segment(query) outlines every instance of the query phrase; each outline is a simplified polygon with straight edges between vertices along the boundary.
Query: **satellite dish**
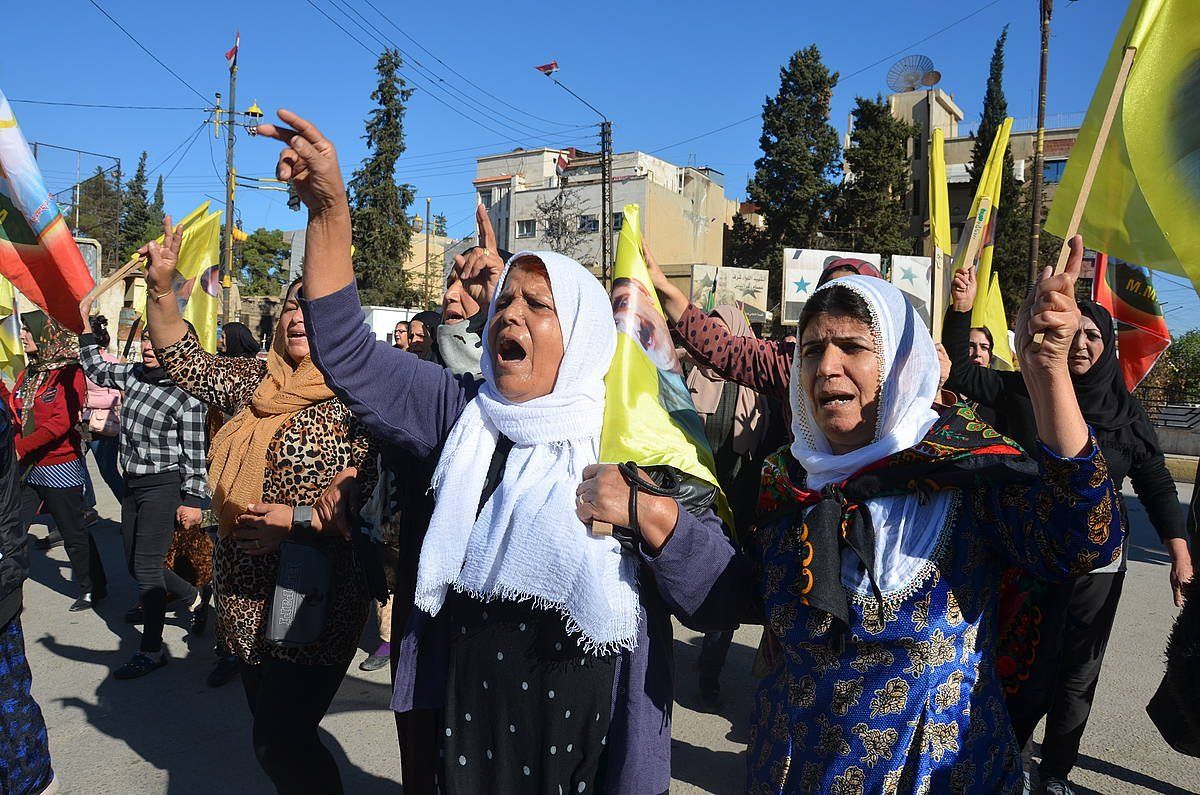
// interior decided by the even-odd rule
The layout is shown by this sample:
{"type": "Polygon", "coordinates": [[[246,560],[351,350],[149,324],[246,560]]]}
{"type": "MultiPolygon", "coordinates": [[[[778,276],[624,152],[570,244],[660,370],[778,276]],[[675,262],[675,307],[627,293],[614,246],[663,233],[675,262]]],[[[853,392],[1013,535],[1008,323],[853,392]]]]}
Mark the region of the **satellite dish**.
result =
{"type": "Polygon", "coordinates": [[[937,84],[941,78],[941,73],[934,69],[933,61],[929,57],[922,55],[910,55],[893,64],[887,74],[887,83],[890,89],[897,93],[901,93],[913,91],[923,87],[928,88],[937,84]]]}

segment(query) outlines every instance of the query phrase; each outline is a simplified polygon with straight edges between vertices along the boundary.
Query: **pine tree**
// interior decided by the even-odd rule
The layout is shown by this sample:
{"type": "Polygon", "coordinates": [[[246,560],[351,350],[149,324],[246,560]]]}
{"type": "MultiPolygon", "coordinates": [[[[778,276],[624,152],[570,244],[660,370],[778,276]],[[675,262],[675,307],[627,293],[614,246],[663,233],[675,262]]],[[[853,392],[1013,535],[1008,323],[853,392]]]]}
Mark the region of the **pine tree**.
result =
{"type": "Polygon", "coordinates": [[[447,222],[445,214],[441,213],[433,215],[433,235],[441,237],[448,237],[447,222]]]}
{"type": "Polygon", "coordinates": [[[120,250],[124,261],[133,255],[140,246],[147,242],[147,233],[154,221],[158,221],[158,232],[161,232],[161,215],[157,219],[153,217],[147,193],[147,176],[146,169],[147,153],[143,150],[133,176],[126,184],[122,202],[120,250]]]}
{"type": "Polygon", "coordinates": [[[849,172],[840,192],[835,226],[854,242],[854,249],[888,255],[912,253],[914,243],[909,224],[909,214],[905,200],[910,188],[910,163],[908,155],[908,140],[919,133],[914,125],[893,116],[886,102],[879,96],[873,100],[860,97],[856,99],[850,145],[845,151],[844,158],[849,172]]]}
{"type": "Polygon", "coordinates": [[[419,300],[419,292],[409,286],[402,264],[410,254],[413,231],[407,214],[415,193],[411,185],[396,183],[395,176],[396,162],[404,150],[404,123],[405,105],[412,93],[399,73],[403,62],[397,50],[385,50],[377,62],[378,86],[371,96],[378,104],[367,119],[365,136],[370,154],[350,180],[355,270],[359,291],[364,304],[393,305],[402,306],[419,300]]]}
{"type": "Polygon", "coordinates": [[[121,187],[115,176],[97,167],[93,175],[80,183],[78,201],[79,208],[78,221],[75,231],[77,235],[96,239],[101,243],[103,272],[109,273],[125,261],[121,257],[121,244],[118,229],[121,187]]]}
{"type": "Polygon", "coordinates": [[[747,189],[750,200],[759,206],[766,222],[765,239],[767,265],[772,274],[769,282],[772,305],[779,301],[782,246],[807,247],[828,216],[836,189],[832,179],[838,166],[840,149],[837,132],[829,122],[830,100],[838,78],[822,62],[819,49],[813,45],[793,54],[787,65],[780,70],[780,90],[774,98],[767,98],[763,107],[763,128],[759,143],[764,155],[756,161],[756,172],[747,189]]]}
{"type": "Polygon", "coordinates": [[[153,200],[150,207],[152,216],[160,220],[163,215],[165,206],[164,185],[163,176],[160,174],[157,180],[153,200]]]}
{"type": "MultiPolygon", "coordinates": [[[[1027,188],[1017,183],[1014,174],[1014,161],[1010,145],[1005,152],[998,211],[996,215],[993,269],[998,277],[1005,308],[1011,322],[1024,298],[1028,284],[1029,234],[1031,208],[1027,188]]],[[[995,44],[990,64],[981,117],[972,152],[972,161],[968,168],[972,197],[976,190],[997,132],[1009,114],[1003,86],[1004,55],[1008,30],[1006,25],[995,44]]]]}

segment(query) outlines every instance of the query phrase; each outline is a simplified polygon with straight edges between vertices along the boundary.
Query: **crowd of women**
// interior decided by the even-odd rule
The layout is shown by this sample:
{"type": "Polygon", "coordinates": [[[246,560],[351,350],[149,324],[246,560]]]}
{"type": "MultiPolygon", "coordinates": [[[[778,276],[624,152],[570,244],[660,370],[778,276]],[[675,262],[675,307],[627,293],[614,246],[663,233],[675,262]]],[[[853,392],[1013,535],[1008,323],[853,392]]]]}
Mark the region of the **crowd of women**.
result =
{"type": "MultiPolygon", "coordinates": [[[[1149,420],[1119,379],[1111,318],[1097,305],[1073,297],[1083,251],[1076,238],[1065,273],[1043,273],[1021,311],[1015,331],[1020,373],[990,370],[987,332],[969,327],[974,287],[969,269],[956,277],[942,356],[912,305],[864,261],[831,262],[790,340],[759,340],[736,306],[701,312],[646,258],[689,371],[687,382],[735,521],[731,527],[674,470],[599,461],[607,375],[619,335],[608,293],[587,268],[559,253],[499,251],[482,210],[480,244],[455,260],[440,313],[422,313],[380,342],[363,322],[351,259],[351,224],[334,146],[311,123],[286,111],[258,132],[283,144],[277,171],[309,209],[304,276],[290,286],[268,353],[226,331],[227,356],[207,354],[180,315],[172,288],[181,233],[165,220],[163,241],[146,246],[148,298],[141,364],[110,361],[95,330],[71,340],[47,317],[26,319],[29,365],[9,398],[22,537],[40,505],[55,519],[81,593],[72,610],[86,610],[105,597],[106,578],[85,522],[79,414],[99,389],[87,424],[99,437],[120,400],[120,478],[104,475],[121,500],[126,562],[138,585],[141,647],[113,676],[139,678],[168,663],[161,633],[170,593],[201,632],[212,579],[222,664],[242,674],[257,759],[279,793],[342,793],[337,765],[317,732],[361,641],[374,602],[379,635],[361,668],[390,667],[404,791],[415,793],[666,793],[671,782],[672,618],[705,633],[698,683],[708,705],[718,709],[723,659],[739,624],[763,625],[745,788],[752,793],[1016,793],[1034,786],[1020,750],[1047,716],[1040,771],[1044,792],[1067,793],[1121,589],[1129,526],[1120,487],[1129,476],[1170,556],[1175,603],[1181,604],[1192,575],[1182,511],[1149,420]],[[194,561],[187,578],[177,571],[176,558],[194,561]]],[[[18,574],[8,575],[4,553],[0,642],[26,676],[21,704],[32,704],[20,642],[18,574]]],[[[23,766],[27,793],[52,787],[48,759],[23,766]]],[[[32,761],[46,742],[39,715],[26,730],[32,761]]]]}

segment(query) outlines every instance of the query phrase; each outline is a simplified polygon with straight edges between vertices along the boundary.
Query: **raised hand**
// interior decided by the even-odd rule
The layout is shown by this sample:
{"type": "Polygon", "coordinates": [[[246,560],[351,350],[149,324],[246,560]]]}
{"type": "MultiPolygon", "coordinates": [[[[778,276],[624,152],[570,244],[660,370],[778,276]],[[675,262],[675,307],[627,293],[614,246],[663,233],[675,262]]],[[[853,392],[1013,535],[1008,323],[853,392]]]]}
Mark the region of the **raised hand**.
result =
{"type": "Polygon", "coordinates": [[[643,236],[642,249],[643,255],[651,281],[659,297],[667,317],[676,323],[690,304],[690,300],[665,275],[657,263],[649,247],[647,240],[643,236]]]}
{"type": "Polygon", "coordinates": [[[172,218],[168,215],[163,218],[163,243],[153,240],[141,247],[137,253],[149,260],[146,277],[149,289],[153,292],[152,299],[156,297],[173,291],[174,281],[183,234],[183,225],[172,227],[172,218]]]}
{"type": "Polygon", "coordinates": [[[1048,266],[1044,268],[1037,283],[1024,302],[1018,316],[1016,331],[1016,340],[1022,369],[1059,374],[1067,374],[1067,362],[1071,345],[1080,325],[1080,314],[1075,298],[1075,285],[1081,269],[1084,248],[1082,238],[1077,235],[1069,241],[1070,252],[1064,272],[1053,276],[1053,269],[1048,266]],[[1044,336],[1039,344],[1035,343],[1033,337],[1040,332],[1044,336]]]}
{"type": "Polygon", "coordinates": [[[972,309],[976,298],[977,292],[976,270],[974,266],[967,266],[957,270],[953,276],[951,286],[951,296],[952,308],[959,312],[966,312],[972,309]]]}
{"type": "Polygon", "coordinates": [[[347,206],[346,192],[335,148],[313,124],[288,110],[280,109],[277,116],[290,127],[267,123],[257,126],[258,135],[285,143],[285,147],[280,154],[276,169],[276,177],[295,186],[298,196],[313,216],[332,210],[345,210],[347,206]]]}
{"type": "Polygon", "coordinates": [[[462,255],[457,255],[454,259],[454,275],[461,280],[469,295],[482,307],[486,307],[490,304],[505,264],[498,253],[496,235],[486,208],[480,203],[476,209],[476,217],[479,245],[462,255]]]}

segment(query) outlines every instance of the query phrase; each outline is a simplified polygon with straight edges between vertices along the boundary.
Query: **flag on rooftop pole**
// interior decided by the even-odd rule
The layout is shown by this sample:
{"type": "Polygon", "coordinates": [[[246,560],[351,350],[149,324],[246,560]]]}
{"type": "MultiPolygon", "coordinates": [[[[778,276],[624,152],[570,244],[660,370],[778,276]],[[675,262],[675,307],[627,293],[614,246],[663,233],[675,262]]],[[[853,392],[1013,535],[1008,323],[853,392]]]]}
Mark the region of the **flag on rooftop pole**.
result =
{"type": "Polygon", "coordinates": [[[964,231],[955,259],[955,270],[972,265],[977,266],[976,277],[978,288],[971,321],[972,327],[986,327],[994,337],[993,366],[1008,370],[1014,369],[1014,359],[1009,342],[1007,320],[1004,309],[997,275],[991,270],[995,238],[995,211],[998,207],[1002,180],[1004,176],[1004,161],[1013,120],[1010,116],[1005,120],[995,137],[968,218],[973,220],[964,231]]]}
{"type": "Polygon", "coordinates": [[[63,325],[77,332],[83,331],[78,305],[95,283],[59,207],[47,191],[35,161],[7,100],[0,91],[0,274],[8,278],[21,293],[63,325]]]}
{"type": "Polygon", "coordinates": [[[549,77],[559,70],[559,67],[556,60],[545,64],[534,67],[540,72],[549,77]]]}
{"type": "MultiPolygon", "coordinates": [[[[606,398],[599,459],[606,463],[636,462],[640,467],[669,466],[718,488],[714,461],[701,421],[693,405],[671,339],[667,323],[651,281],[643,254],[639,205],[626,205],[617,247],[612,294],[614,317],[618,331],[616,351],[606,378],[606,398]]],[[[718,498],[718,510],[732,529],[732,519],[723,495],[718,498]]]]}
{"type": "Polygon", "coordinates": [[[237,31],[235,35],[235,42],[233,47],[227,51],[225,55],[229,68],[232,69],[236,68],[237,62],[238,51],[240,44],[240,31],[237,31]]]}
{"type": "Polygon", "coordinates": [[[1200,291],[1200,173],[1200,146],[1197,142],[1200,72],[1195,55],[1200,48],[1200,17],[1194,0],[1133,0],[1119,30],[1045,224],[1047,230],[1061,237],[1068,233],[1074,201],[1082,195],[1087,198],[1078,230],[1088,247],[1126,261],[1188,277],[1200,291]],[[1087,180],[1088,157],[1104,129],[1105,112],[1115,96],[1118,102],[1093,180],[1087,180]]]}
{"type": "Polygon", "coordinates": [[[1149,270],[1097,252],[1095,274],[1093,278],[1093,299],[1109,311],[1117,325],[1119,361],[1127,388],[1132,391],[1145,377],[1171,343],[1171,338],[1149,270]]]}

